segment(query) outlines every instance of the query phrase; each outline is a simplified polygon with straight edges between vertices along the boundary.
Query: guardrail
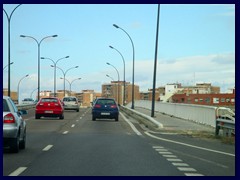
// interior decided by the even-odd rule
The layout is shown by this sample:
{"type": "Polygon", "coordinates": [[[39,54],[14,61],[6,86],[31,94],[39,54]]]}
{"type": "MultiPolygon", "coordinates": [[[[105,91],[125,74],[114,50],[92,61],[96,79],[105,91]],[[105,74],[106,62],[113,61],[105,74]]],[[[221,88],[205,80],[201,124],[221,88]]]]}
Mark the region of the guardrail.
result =
{"type": "Polygon", "coordinates": [[[220,118],[216,119],[216,128],[215,135],[218,136],[219,134],[220,129],[224,130],[223,131],[223,136],[226,137],[231,137],[233,134],[235,137],[235,122],[233,121],[228,120],[220,118]]]}
{"type": "Polygon", "coordinates": [[[19,104],[21,105],[17,104],[16,107],[17,105],[18,110],[27,110],[33,108],[37,107],[36,106],[36,104],[19,104]]]}
{"type": "Polygon", "coordinates": [[[163,125],[159,122],[157,121],[153,118],[137,111],[129,108],[125,106],[120,106],[120,109],[127,114],[132,117],[133,117],[140,122],[151,128],[158,129],[163,128],[163,125]]]}

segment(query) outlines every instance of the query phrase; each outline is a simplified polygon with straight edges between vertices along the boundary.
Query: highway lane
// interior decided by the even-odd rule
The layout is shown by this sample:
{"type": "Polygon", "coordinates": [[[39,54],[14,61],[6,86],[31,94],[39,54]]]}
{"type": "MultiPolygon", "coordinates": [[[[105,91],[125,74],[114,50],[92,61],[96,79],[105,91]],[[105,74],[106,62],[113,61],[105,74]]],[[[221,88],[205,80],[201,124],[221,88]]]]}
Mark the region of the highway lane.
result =
{"type": "Polygon", "coordinates": [[[225,151],[230,154],[234,154],[234,147],[222,144],[217,141],[202,140],[174,135],[161,134],[152,132],[146,133],[146,130],[142,130],[135,120],[129,119],[136,127],[142,135],[137,135],[126,122],[121,115],[118,123],[113,120],[103,120],[91,121],[91,116],[90,109],[81,109],[79,113],[72,111],[66,111],[64,120],[46,118],[35,121],[33,110],[30,110],[26,117],[28,126],[27,137],[27,148],[16,154],[8,153],[6,150],[3,155],[3,176],[11,175],[31,176],[35,175],[42,176],[46,176],[50,175],[55,176],[75,176],[88,175],[103,176],[113,175],[117,176],[124,175],[144,176],[148,175],[169,176],[174,176],[227,175],[235,175],[235,156],[227,155],[195,148],[163,140],[165,139],[187,143],[196,146],[225,151]]]}

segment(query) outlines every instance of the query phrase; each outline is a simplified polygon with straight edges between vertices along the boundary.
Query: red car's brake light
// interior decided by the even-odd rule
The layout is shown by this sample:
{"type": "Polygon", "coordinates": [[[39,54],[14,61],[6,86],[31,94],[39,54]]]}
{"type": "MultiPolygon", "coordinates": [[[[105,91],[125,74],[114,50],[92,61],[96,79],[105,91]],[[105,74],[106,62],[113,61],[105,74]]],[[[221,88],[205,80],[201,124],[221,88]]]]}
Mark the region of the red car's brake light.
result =
{"type": "Polygon", "coordinates": [[[94,108],[101,108],[101,105],[99,104],[95,104],[94,108]]]}
{"type": "Polygon", "coordinates": [[[9,124],[10,123],[15,123],[15,118],[13,114],[11,113],[7,114],[4,116],[4,121],[2,122],[7,123],[9,124]]]}

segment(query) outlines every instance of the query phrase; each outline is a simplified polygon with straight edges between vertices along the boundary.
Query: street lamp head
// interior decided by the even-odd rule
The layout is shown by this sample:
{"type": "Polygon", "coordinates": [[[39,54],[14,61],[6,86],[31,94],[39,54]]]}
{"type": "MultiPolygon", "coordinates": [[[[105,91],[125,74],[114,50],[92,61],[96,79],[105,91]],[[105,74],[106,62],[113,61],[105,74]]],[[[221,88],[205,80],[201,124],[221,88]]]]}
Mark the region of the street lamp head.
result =
{"type": "Polygon", "coordinates": [[[69,58],[71,56],[67,56],[64,58],[69,58]]]}
{"type": "Polygon", "coordinates": [[[52,37],[57,37],[59,35],[52,35],[52,37]]]}
{"type": "Polygon", "coordinates": [[[111,64],[107,62],[106,64],[109,65],[111,64]]]}
{"type": "Polygon", "coordinates": [[[51,67],[56,67],[52,65],[51,65],[51,67]]]}
{"type": "Polygon", "coordinates": [[[10,65],[11,65],[15,62],[11,62],[10,65]]]}
{"type": "Polygon", "coordinates": [[[28,74],[24,77],[28,77],[30,75],[28,74]]]}
{"type": "Polygon", "coordinates": [[[112,25],[116,28],[118,28],[120,27],[115,24],[112,25]]]}
{"type": "Polygon", "coordinates": [[[111,46],[108,46],[113,49],[115,49],[111,46]]]}
{"type": "Polygon", "coordinates": [[[108,76],[110,75],[106,74],[107,77],[110,77],[108,76]]]}
{"type": "Polygon", "coordinates": [[[75,68],[78,68],[80,66],[75,66],[75,68]]]}
{"type": "Polygon", "coordinates": [[[46,59],[43,57],[41,57],[41,59],[46,59]]]}
{"type": "Polygon", "coordinates": [[[27,36],[23,35],[21,35],[19,36],[25,38],[27,36]]]}

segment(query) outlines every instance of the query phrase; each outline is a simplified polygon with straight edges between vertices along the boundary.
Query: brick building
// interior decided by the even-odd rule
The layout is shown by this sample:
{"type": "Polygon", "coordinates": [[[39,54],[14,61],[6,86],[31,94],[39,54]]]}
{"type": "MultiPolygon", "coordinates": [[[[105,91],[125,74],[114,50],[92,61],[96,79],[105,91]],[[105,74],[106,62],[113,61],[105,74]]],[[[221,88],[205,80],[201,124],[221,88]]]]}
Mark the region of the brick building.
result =
{"type": "Polygon", "coordinates": [[[185,94],[187,93],[181,94],[175,94],[171,97],[170,102],[174,103],[178,103],[195,104],[204,105],[223,106],[228,106],[232,107],[235,106],[235,91],[234,89],[232,93],[218,94],[197,94],[185,94]]]}

